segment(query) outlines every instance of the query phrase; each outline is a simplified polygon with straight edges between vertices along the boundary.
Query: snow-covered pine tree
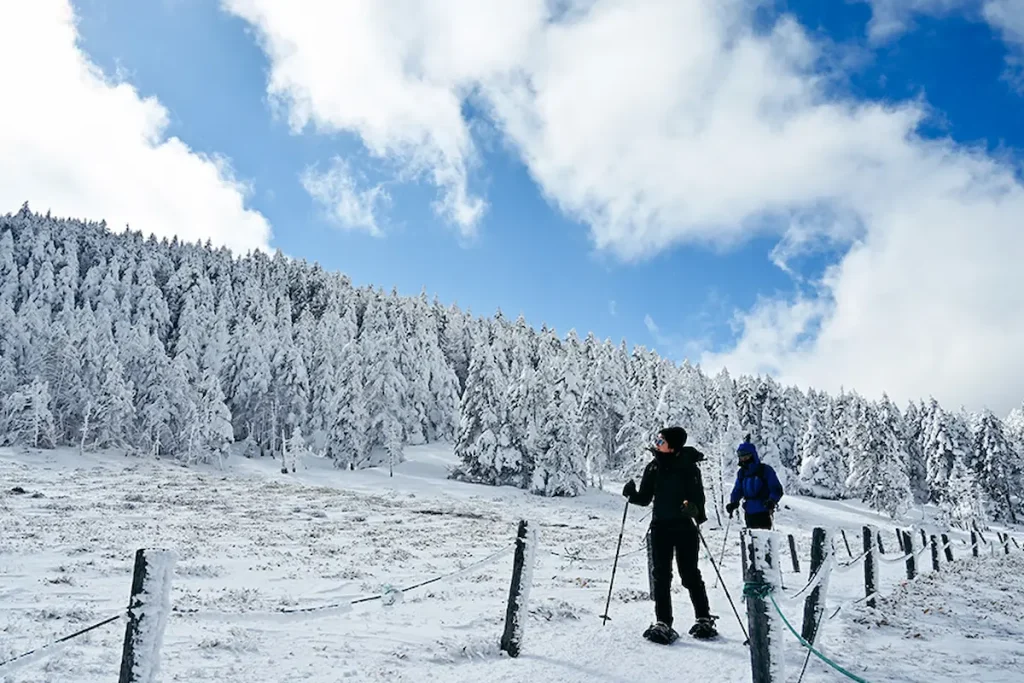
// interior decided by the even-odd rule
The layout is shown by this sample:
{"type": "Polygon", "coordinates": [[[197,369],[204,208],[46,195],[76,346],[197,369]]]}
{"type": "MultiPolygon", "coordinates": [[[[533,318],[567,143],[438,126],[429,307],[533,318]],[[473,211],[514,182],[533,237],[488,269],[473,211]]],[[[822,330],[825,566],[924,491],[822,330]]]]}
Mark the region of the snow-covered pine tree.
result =
{"type": "Polygon", "coordinates": [[[950,521],[966,529],[977,528],[983,530],[987,528],[988,518],[986,512],[988,505],[987,497],[974,474],[961,459],[955,458],[944,485],[944,509],[949,515],[950,521]]]}
{"type": "Polygon", "coordinates": [[[486,332],[480,332],[474,345],[464,391],[461,399],[459,427],[455,443],[455,454],[461,463],[452,473],[452,478],[493,485],[521,485],[521,453],[509,444],[502,444],[499,435],[505,421],[500,372],[486,332]]]}
{"type": "Polygon", "coordinates": [[[109,344],[104,350],[102,376],[98,393],[95,397],[95,408],[87,429],[83,428],[81,447],[86,448],[124,448],[132,432],[132,422],[135,414],[134,399],[134,390],[125,380],[123,367],[118,357],[117,349],[109,344]]]}
{"type": "Polygon", "coordinates": [[[861,400],[856,406],[856,417],[854,425],[851,467],[846,483],[848,491],[879,512],[884,512],[894,519],[900,516],[908,509],[911,500],[909,478],[906,471],[906,455],[901,437],[902,427],[899,414],[885,395],[878,405],[861,400]]]}
{"type": "Polygon", "coordinates": [[[759,435],[758,450],[762,461],[772,466],[776,471],[782,485],[786,487],[790,479],[797,474],[789,468],[796,460],[791,450],[793,441],[787,406],[784,401],[781,389],[772,377],[766,377],[761,380],[758,390],[758,395],[761,408],[759,435]]]}
{"type": "Polygon", "coordinates": [[[705,400],[712,423],[712,438],[710,458],[714,465],[715,477],[714,489],[721,492],[719,496],[724,506],[726,487],[731,485],[736,458],[735,451],[745,435],[742,431],[735,396],[735,385],[726,368],[722,368],[711,382],[710,388],[705,400]]]}
{"type": "Polygon", "coordinates": [[[839,498],[844,491],[847,473],[843,457],[834,449],[829,428],[831,407],[827,401],[827,396],[813,391],[808,394],[808,408],[806,426],[799,445],[801,466],[800,477],[801,486],[813,496],[831,499],[839,498]]]}
{"type": "Polygon", "coordinates": [[[750,434],[752,442],[761,444],[761,436],[760,432],[763,409],[762,402],[758,394],[759,390],[759,381],[752,377],[747,375],[741,375],[735,381],[735,402],[741,429],[744,435],[750,434]]]}
{"type": "Polygon", "coordinates": [[[986,410],[979,417],[974,426],[973,433],[973,461],[970,465],[992,506],[988,515],[991,519],[1016,523],[1017,519],[1015,506],[1011,499],[1011,491],[1020,491],[1020,473],[1013,471],[1012,464],[1016,459],[1011,442],[1005,433],[1002,422],[990,411],[986,410]]]}
{"type": "Polygon", "coordinates": [[[948,412],[940,407],[935,400],[931,399],[928,411],[932,417],[927,429],[924,453],[927,472],[927,480],[930,502],[944,503],[948,498],[948,482],[956,460],[964,461],[965,467],[973,446],[970,439],[966,422],[963,416],[948,412]]]}
{"type": "Polygon", "coordinates": [[[330,401],[326,414],[331,417],[326,423],[325,454],[337,468],[353,468],[355,464],[365,462],[368,456],[369,441],[367,436],[369,428],[369,417],[364,396],[365,368],[361,341],[354,338],[349,341],[342,350],[340,363],[333,379],[334,390],[330,395],[330,401]]]}
{"type": "Polygon", "coordinates": [[[924,437],[924,424],[925,414],[923,408],[918,404],[911,401],[904,412],[904,442],[907,453],[908,470],[914,502],[919,503],[928,502],[927,470],[923,451],[924,437]]]}
{"type": "Polygon", "coordinates": [[[574,361],[569,350],[565,355],[558,353],[554,344],[545,344],[550,350],[541,357],[540,378],[547,397],[543,405],[537,428],[536,453],[530,488],[532,492],[546,496],[576,496],[586,490],[586,468],[577,418],[579,408],[575,390],[574,361]]]}
{"type": "Polygon", "coordinates": [[[387,304],[380,293],[369,301],[360,333],[366,369],[365,376],[365,397],[368,415],[370,460],[364,464],[372,466],[388,463],[390,468],[402,460],[403,429],[406,422],[407,381],[398,369],[398,349],[392,338],[392,330],[400,335],[405,333],[404,324],[400,318],[392,325],[387,316],[387,304]]]}

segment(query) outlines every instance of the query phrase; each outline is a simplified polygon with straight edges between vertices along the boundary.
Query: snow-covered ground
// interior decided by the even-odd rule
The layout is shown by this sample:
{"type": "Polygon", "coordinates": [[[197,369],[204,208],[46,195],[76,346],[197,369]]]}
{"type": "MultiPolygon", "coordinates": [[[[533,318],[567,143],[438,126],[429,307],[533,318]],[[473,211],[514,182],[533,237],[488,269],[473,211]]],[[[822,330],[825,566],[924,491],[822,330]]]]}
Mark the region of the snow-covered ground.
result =
{"type": "MultiPolygon", "coordinates": [[[[187,468],[168,462],[64,451],[0,452],[0,662],[122,611],[127,605],[134,551],[140,547],[171,548],[179,556],[161,657],[161,680],[234,682],[335,681],[748,681],[749,658],[740,628],[705,556],[701,564],[723,638],[712,642],[695,641],[684,635],[693,613],[677,579],[673,595],[681,639],[672,648],[651,644],[640,636],[653,617],[642,545],[649,510],[630,507],[607,625],[601,622],[624,503],[614,484],[576,499],[545,499],[519,491],[446,481],[451,449],[436,445],[411,448],[391,479],[386,470],[338,471],[312,457],[297,474],[281,474],[275,460],[232,458],[223,470],[187,468]],[[537,526],[540,543],[521,657],[512,660],[498,651],[513,560],[509,552],[484,567],[401,594],[391,605],[377,599],[346,608],[285,615],[278,610],[340,604],[453,572],[511,546],[521,517],[537,526]]],[[[928,551],[919,558],[924,575],[906,585],[903,563],[881,563],[881,596],[875,609],[851,602],[862,596],[862,564],[831,576],[821,647],[831,657],[868,681],[1024,681],[1024,625],[1019,598],[1024,586],[1024,551],[970,558],[961,534],[953,534],[957,562],[932,576],[928,551]]],[[[783,563],[786,593],[794,593],[806,583],[811,527],[845,528],[856,557],[863,523],[879,525],[888,556],[898,556],[892,522],[853,503],[788,497],[776,520],[779,530],[796,535],[802,573],[793,572],[787,552],[783,563]]],[[[125,625],[116,622],[75,639],[49,656],[0,673],[3,683],[111,681],[118,670],[125,625]]],[[[737,528],[734,524],[725,550],[724,576],[744,620],[737,528]]],[[[801,647],[786,635],[787,680],[796,681],[805,658],[801,647]]],[[[812,656],[803,681],[835,681],[843,678],[812,656]]],[[[724,530],[711,521],[703,531],[716,556],[722,547],[724,530]]],[[[803,602],[780,598],[780,605],[798,630],[803,602]]],[[[842,538],[837,536],[837,561],[849,559],[842,538]]]]}

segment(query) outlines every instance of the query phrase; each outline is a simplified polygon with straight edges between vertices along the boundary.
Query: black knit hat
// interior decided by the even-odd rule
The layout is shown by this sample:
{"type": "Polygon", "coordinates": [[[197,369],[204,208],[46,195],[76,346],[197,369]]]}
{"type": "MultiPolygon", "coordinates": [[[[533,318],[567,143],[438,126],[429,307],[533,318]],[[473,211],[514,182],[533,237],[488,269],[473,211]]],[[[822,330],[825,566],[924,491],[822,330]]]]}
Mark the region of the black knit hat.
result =
{"type": "Polygon", "coordinates": [[[685,445],[687,438],[687,433],[684,428],[675,426],[662,429],[659,433],[671,450],[678,451],[685,445]]]}

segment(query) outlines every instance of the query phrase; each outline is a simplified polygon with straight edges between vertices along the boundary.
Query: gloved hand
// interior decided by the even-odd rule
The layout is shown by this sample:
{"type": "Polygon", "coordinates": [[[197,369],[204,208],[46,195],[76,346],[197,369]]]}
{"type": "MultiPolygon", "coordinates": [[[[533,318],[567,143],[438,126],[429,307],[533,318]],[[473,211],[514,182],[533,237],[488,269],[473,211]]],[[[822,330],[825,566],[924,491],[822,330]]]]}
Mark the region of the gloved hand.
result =
{"type": "Polygon", "coordinates": [[[726,505],[726,510],[731,518],[734,512],[738,509],[739,503],[734,502],[730,502],[730,503],[726,505]]]}
{"type": "Polygon", "coordinates": [[[693,519],[697,519],[699,510],[696,504],[689,501],[684,501],[682,505],[682,509],[685,514],[693,519]]]}
{"type": "Polygon", "coordinates": [[[776,508],[778,504],[778,501],[770,500],[766,500],[766,507],[769,513],[774,514],[776,508]]]}
{"type": "Polygon", "coordinates": [[[633,497],[637,492],[635,481],[631,478],[624,486],[622,492],[622,496],[629,498],[633,497]]]}

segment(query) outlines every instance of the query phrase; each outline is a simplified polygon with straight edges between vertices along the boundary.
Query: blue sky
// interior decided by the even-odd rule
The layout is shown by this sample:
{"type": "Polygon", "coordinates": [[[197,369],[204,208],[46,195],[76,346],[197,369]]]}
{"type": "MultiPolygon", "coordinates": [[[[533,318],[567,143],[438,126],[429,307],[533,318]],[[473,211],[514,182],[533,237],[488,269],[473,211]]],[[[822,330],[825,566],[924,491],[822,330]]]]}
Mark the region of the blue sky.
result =
{"type": "MultiPolygon", "coordinates": [[[[728,26],[752,31],[781,56],[779,70],[815,92],[798,106],[812,113],[828,104],[885,106],[868,124],[851,114],[823,133],[820,147],[811,137],[832,121],[799,124],[811,133],[786,133],[778,169],[735,179],[734,187],[692,215],[689,206],[705,196],[682,167],[677,186],[668,171],[654,186],[627,163],[620,179],[632,189],[621,194],[586,174],[585,164],[606,164],[616,174],[615,152],[562,151],[517,119],[518,110],[499,101],[490,73],[457,79],[462,121],[472,147],[464,188],[487,203],[486,213],[469,228],[437,213],[431,206],[452,186],[417,168],[409,178],[410,154],[371,155],[367,141],[373,130],[398,140],[393,118],[374,122],[376,80],[358,95],[365,111],[354,125],[346,110],[349,92],[330,93],[333,68],[343,80],[350,55],[327,52],[347,38],[344,27],[320,37],[261,0],[74,0],[79,48],[108,77],[159,101],[168,114],[162,138],[178,137],[195,153],[224,158],[249,191],[243,207],[269,223],[271,247],[349,274],[354,281],[415,294],[422,288],[480,313],[524,314],[529,322],[651,346],[677,360],[683,356],[742,372],[766,370],[799,384],[853,385],[875,396],[883,388],[900,398],[936,394],[946,401],[1005,410],[1019,402],[1019,392],[990,388],[1001,371],[962,358],[962,339],[929,355],[933,363],[902,378],[891,375],[906,354],[920,356],[920,330],[942,325],[941,306],[891,340],[879,340],[906,311],[930,308],[907,300],[903,311],[853,325],[873,299],[888,300],[915,287],[897,282],[900,270],[951,266],[882,251],[906,215],[922,216],[913,234],[927,242],[933,220],[896,195],[862,210],[879,191],[843,198],[843,187],[890,175],[889,185],[935,174],[940,186],[952,154],[960,170],[977,161],[977,154],[1020,181],[1019,151],[1024,147],[1024,98],[1014,79],[1020,45],[997,0],[932,11],[928,3],[769,1],[728,26]],[[359,187],[385,191],[391,200],[371,207],[382,236],[342,224],[303,187],[304,172],[324,173],[336,157],[344,158],[359,187]],[[877,268],[895,268],[892,284],[857,299],[863,287],[852,280],[859,243],[870,244],[877,268]],[[775,190],[774,180],[796,165],[785,150],[827,171],[847,163],[833,185],[808,191],[819,172],[775,190]],[[268,79],[285,61],[273,49],[290,41],[309,53],[288,68],[275,98],[268,95],[268,79]],[[910,107],[927,117],[900,133],[898,111],[910,107]],[[288,125],[306,96],[306,126],[288,125]],[[879,149],[854,162],[847,161],[877,138],[879,149]],[[791,245],[784,270],[774,262],[781,245],[791,245]],[[940,140],[945,150],[929,150],[927,140],[940,140]],[[830,157],[814,150],[830,145],[838,149],[830,157]],[[865,343],[881,344],[868,355],[865,343]],[[879,30],[882,13],[891,21],[879,30]]],[[[613,73],[607,90],[576,120],[582,130],[630,97],[638,110],[650,106],[637,95],[617,90],[613,73]]],[[[736,170],[762,164],[755,139],[744,151],[717,142],[707,159],[737,157],[737,167],[714,180],[715,188],[731,183],[736,170]]],[[[739,59],[724,37],[701,68],[726,70],[739,59]]],[[[740,86],[702,115],[724,120],[744,103],[740,86]]],[[[539,79],[548,67],[533,47],[514,56],[539,79]]],[[[599,80],[625,60],[604,63],[597,48],[577,57],[593,64],[599,80]]],[[[963,222],[950,228],[952,257],[969,237],[963,222]]],[[[677,154],[660,157],[657,139],[641,166],[669,164],[677,154]]],[[[983,334],[1009,334],[995,310],[983,334]]],[[[443,81],[437,66],[424,56],[421,72],[443,81]]],[[[969,205],[970,216],[989,217],[989,206],[969,205]]],[[[32,189],[33,205],[46,205],[49,195],[32,189]]],[[[948,200],[936,190],[919,201],[931,210],[933,197],[948,200]]],[[[582,144],[599,148],[609,141],[602,135],[582,144]]],[[[545,114],[539,94],[530,116],[545,114]]],[[[754,134],[737,124],[736,138],[754,134]]],[[[619,148],[628,150],[632,138],[626,133],[619,148]]],[[[441,136],[460,127],[431,130],[441,136]]]]}

